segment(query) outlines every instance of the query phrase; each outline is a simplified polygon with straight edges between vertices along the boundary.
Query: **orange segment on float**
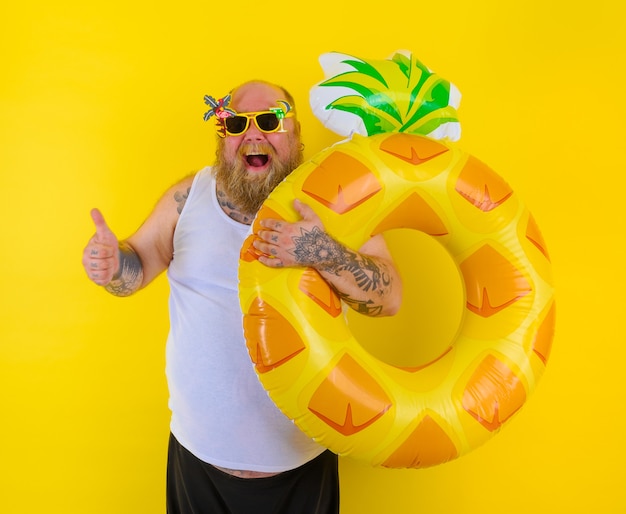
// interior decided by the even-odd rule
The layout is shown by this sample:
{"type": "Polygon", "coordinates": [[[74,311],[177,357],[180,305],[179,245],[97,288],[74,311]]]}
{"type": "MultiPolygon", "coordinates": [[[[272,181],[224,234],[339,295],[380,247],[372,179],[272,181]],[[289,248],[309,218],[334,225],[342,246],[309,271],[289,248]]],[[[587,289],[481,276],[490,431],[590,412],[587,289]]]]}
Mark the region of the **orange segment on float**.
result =
{"type": "Polygon", "coordinates": [[[279,214],[274,210],[264,204],[260,209],[257,214],[253,222],[252,231],[256,233],[263,228],[260,225],[260,221],[263,219],[274,219],[284,221],[284,217],[279,214]]]}
{"type": "Polygon", "coordinates": [[[473,156],[469,156],[465,165],[458,176],[455,189],[459,194],[477,208],[485,212],[489,212],[505,202],[514,192],[505,181],[489,167],[473,156]]]}
{"type": "Polygon", "coordinates": [[[343,435],[352,435],[371,425],[386,412],[392,405],[391,400],[375,379],[368,373],[349,355],[345,355],[330,372],[312,395],[308,406],[309,410],[327,424],[343,435]]]}
{"type": "Polygon", "coordinates": [[[375,235],[394,228],[406,228],[418,230],[432,236],[437,236],[446,235],[448,232],[444,223],[431,206],[416,192],[413,192],[397,206],[377,225],[372,234],[375,235]]]}
{"type": "Polygon", "coordinates": [[[385,467],[396,468],[408,467],[413,468],[423,468],[443,463],[458,457],[458,451],[454,443],[437,422],[430,416],[425,416],[415,429],[397,449],[381,464],[385,467]]]}
{"type": "Polygon", "coordinates": [[[529,216],[526,232],[526,238],[534,244],[544,255],[549,261],[550,259],[545,242],[537,224],[532,216],[529,216]]]}
{"type": "Polygon", "coordinates": [[[520,378],[504,363],[491,354],[483,359],[476,369],[465,387],[462,400],[463,408],[484,427],[491,432],[498,430],[502,424],[520,409],[526,400],[526,392],[520,378]]]}
{"type": "Polygon", "coordinates": [[[467,308],[474,313],[486,318],[497,313],[531,292],[531,285],[517,268],[490,245],[486,244],[467,258],[459,265],[466,287],[467,308]]]}
{"type": "Polygon", "coordinates": [[[417,166],[422,164],[449,151],[447,147],[434,140],[425,138],[416,138],[410,135],[402,133],[398,133],[392,135],[383,141],[380,146],[381,150],[402,160],[410,164],[417,166]]]}
{"type": "Polygon", "coordinates": [[[343,214],[353,209],[366,201],[382,189],[382,186],[378,179],[363,162],[345,153],[336,151],[323,160],[307,177],[302,186],[302,191],[337,214],[343,214]]]}
{"type": "Polygon", "coordinates": [[[267,302],[257,297],[252,303],[244,320],[244,333],[246,337],[246,342],[251,358],[259,373],[265,373],[282,365],[296,356],[306,347],[300,335],[286,319],[274,308],[267,302]],[[275,336],[280,333],[280,337],[275,336]]]}
{"type": "Polygon", "coordinates": [[[533,350],[538,357],[540,358],[544,365],[546,364],[550,354],[555,327],[556,318],[555,311],[556,311],[554,302],[539,328],[533,342],[533,350]]]}
{"type": "Polygon", "coordinates": [[[256,235],[249,235],[245,240],[240,251],[240,259],[245,262],[252,262],[258,259],[260,253],[253,247],[253,243],[256,238],[256,235]]]}
{"type": "Polygon", "coordinates": [[[299,289],[310,298],[326,312],[332,317],[335,318],[340,315],[342,311],[341,302],[339,298],[326,281],[322,279],[318,272],[311,268],[307,268],[302,274],[299,284],[299,289]]]}

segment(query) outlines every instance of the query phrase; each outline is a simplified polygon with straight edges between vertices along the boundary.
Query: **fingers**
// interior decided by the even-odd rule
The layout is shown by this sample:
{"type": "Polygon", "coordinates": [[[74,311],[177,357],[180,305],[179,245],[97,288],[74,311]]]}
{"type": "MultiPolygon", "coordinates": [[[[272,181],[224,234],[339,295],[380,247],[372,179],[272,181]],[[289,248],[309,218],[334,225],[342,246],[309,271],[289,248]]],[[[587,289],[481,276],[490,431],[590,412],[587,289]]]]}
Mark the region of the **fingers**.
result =
{"type": "Polygon", "coordinates": [[[282,258],[283,262],[288,261],[289,253],[293,248],[294,244],[294,239],[299,233],[297,224],[292,224],[286,223],[276,220],[263,220],[268,223],[263,224],[266,228],[256,232],[256,237],[253,243],[254,248],[262,255],[272,259],[282,258]]]}
{"type": "Polygon", "coordinates": [[[83,252],[82,264],[87,275],[92,281],[99,285],[105,285],[109,283],[114,275],[117,271],[119,264],[119,252],[110,248],[105,249],[93,242],[93,237],[86,247],[83,252]]]}
{"type": "Polygon", "coordinates": [[[258,261],[270,267],[287,267],[304,265],[299,259],[296,249],[299,240],[307,234],[313,233],[317,230],[323,230],[323,225],[320,219],[313,209],[306,204],[298,200],[294,200],[294,208],[301,218],[298,222],[288,222],[284,220],[268,218],[261,219],[259,223],[261,228],[255,232],[256,237],[253,243],[254,248],[259,252],[258,261]]]}
{"type": "Polygon", "coordinates": [[[83,255],[83,266],[87,275],[90,280],[99,285],[106,285],[111,281],[117,270],[119,261],[118,257],[111,257],[107,259],[99,259],[91,258],[86,254],[83,255]]]}
{"type": "Polygon", "coordinates": [[[280,235],[279,228],[275,230],[259,230],[256,234],[260,240],[273,244],[279,244],[280,235]]]}
{"type": "Polygon", "coordinates": [[[91,255],[87,252],[85,252],[83,258],[83,266],[89,278],[98,285],[105,285],[109,283],[117,270],[118,264],[118,257],[110,256],[106,258],[102,258],[91,255]]]}
{"type": "Polygon", "coordinates": [[[275,219],[268,218],[260,219],[260,226],[269,230],[263,230],[257,231],[257,235],[263,233],[267,234],[270,231],[274,231],[278,232],[282,230],[285,225],[285,222],[275,219]]]}
{"type": "Polygon", "coordinates": [[[257,251],[257,259],[262,263],[269,267],[279,268],[280,267],[289,266],[294,264],[293,260],[287,251],[277,244],[278,241],[274,242],[269,242],[262,236],[273,238],[267,234],[276,234],[275,232],[265,231],[261,231],[253,242],[253,246],[257,251]]]}
{"type": "Polygon", "coordinates": [[[272,257],[277,257],[279,252],[279,247],[274,243],[270,243],[266,240],[261,237],[254,239],[253,244],[254,248],[258,250],[262,254],[272,257]]]}
{"type": "Polygon", "coordinates": [[[301,218],[301,220],[293,223],[286,222],[283,220],[268,218],[261,219],[260,222],[261,227],[271,230],[281,232],[285,230],[290,230],[290,227],[297,227],[302,226],[306,228],[316,225],[321,227],[322,223],[320,218],[310,206],[297,199],[295,199],[293,204],[294,208],[301,218]]]}
{"type": "Polygon", "coordinates": [[[258,257],[258,260],[265,265],[269,267],[277,268],[281,268],[285,266],[282,260],[278,258],[263,256],[265,255],[262,255],[258,257]]]}

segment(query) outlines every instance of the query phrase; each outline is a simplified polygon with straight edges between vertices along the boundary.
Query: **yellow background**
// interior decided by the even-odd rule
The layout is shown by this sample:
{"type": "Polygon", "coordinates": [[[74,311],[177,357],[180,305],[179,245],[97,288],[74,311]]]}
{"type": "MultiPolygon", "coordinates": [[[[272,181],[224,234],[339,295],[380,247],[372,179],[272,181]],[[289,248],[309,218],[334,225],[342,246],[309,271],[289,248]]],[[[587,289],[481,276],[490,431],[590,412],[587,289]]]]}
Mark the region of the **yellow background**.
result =
{"type": "Polygon", "coordinates": [[[557,285],[557,334],[546,374],[520,414],[486,445],[450,463],[426,470],[376,470],[343,458],[341,462],[343,513],[398,512],[617,513],[626,511],[624,420],[625,333],[624,224],[624,25],[616,2],[462,0],[393,2],[316,0],[295,13],[293,0],[258,2],[173,2],[162,8],[134,2],[23,2],[0,6],[0,134],[2,278],[0,321],[0,509],[4,513],[163,513],[164,473],[168,418],[164,363],[167,285],[163,277],[134,298],[113,299],[86,279],[80,263],[82,249],[93,230],[88,210],[97,205],[120,237],[136,228],[168,185],[213,160],[213,130],[202,121],[204,93],[220,97],[233,85],[250,78],[269,78],[290,88],[298,101],[308,157],[340,138],[323,128],[308,108],[308,88],[323,78],[317,56],[333,50],[381,60],[397,49],[408,49],[440,75],[455,83],[463,95],[460,111],[463,133],[459,145],[490,165],[512,185],[531,209],[549,246],[557,285]]]}

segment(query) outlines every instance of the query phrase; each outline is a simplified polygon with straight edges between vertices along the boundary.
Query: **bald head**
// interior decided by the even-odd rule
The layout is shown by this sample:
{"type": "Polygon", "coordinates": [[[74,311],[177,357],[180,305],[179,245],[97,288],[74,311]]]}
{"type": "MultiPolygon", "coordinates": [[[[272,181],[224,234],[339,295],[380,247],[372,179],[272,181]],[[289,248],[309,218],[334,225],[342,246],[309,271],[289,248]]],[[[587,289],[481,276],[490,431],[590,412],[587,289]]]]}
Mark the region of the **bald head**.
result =
{"type": "Polygon", "coordinates": [[[253,80],[242,83],[231,91],[232,99],[232,104],[236,107],[233,107],[237,110],[243,111],[243,109],[237,109],[237,102],[240,97],[244,98],[249,94],[264,90],[268,92],[271,90],[276,94],[277,99],[285,100],[295,109],[295,101],[292,95],[282,86],[263,80],[253,80]]]}

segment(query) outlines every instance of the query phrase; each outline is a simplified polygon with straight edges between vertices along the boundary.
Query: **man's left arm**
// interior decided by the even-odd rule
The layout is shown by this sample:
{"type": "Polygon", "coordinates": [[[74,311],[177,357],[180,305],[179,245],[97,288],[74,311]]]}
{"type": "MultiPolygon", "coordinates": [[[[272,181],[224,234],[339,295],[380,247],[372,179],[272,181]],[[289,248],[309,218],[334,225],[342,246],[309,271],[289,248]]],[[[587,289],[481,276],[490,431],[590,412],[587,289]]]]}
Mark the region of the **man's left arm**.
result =
{"type": "Polygon", "coordinates": [[[320,219],[309,206],[296,200],[293,205],[303,219],[294,223],[271,219],[262,220],[254,246],[262,254],[258,260],[269,267],[289,267],[298,266],[311,267],[317,270],[336,292],[341,299],[353,309],[368,316],[384,316],[396,314],[400,307],[402,296],[402,283],[382,235],[375,236],[367,242],[357,251],[348,248],[327,234],[320,219]]]}

